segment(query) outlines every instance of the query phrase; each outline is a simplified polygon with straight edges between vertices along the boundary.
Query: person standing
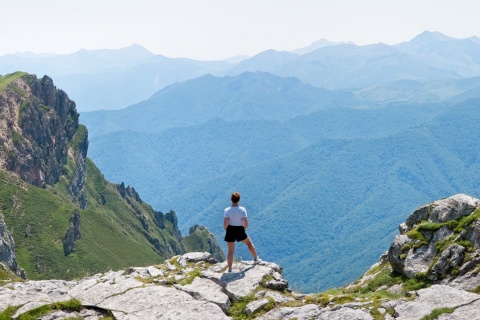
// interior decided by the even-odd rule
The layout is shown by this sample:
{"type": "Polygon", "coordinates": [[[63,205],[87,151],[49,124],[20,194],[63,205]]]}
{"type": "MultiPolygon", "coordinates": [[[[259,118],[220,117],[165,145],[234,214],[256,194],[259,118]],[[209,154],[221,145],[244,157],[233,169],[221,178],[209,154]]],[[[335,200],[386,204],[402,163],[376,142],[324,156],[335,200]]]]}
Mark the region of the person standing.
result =
{"type": "Polygon", "coordinates": [[[227,242],[228,248],[227,262],[228,266],[228,272],[232,272],[233,259],[235,247],[235,241],[242,242],[247,245],[248,249],[252,255],[255,263],[260,261],[256,251],[256,249],[251,240],[245,232],[248,226],[247,212],[245,208],[239,205],[240,195],[238,192],[232,192],[231,199],[232,205],[224,210],[224,229],[227,231],[224,239],[227,242]]]}

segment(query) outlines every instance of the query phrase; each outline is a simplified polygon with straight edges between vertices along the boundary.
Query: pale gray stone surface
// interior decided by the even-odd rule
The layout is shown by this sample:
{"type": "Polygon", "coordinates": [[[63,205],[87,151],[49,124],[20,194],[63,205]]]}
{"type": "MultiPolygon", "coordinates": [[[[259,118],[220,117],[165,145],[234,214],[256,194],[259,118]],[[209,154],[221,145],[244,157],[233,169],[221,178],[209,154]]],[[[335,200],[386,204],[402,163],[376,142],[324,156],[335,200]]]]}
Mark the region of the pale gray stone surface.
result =
{"type": "Polygon", "coordinates": [[[99,320],[105,317],[105,315],[100,312],[94,310],[84,309],[78,312],[64,311],[59,311],[45,315],[45,316],[39,318],[39,320],[59,320],[76,318],[80,318],[88,320],[99,320]]]}
{"type": "Polygon", "coordinates": [[[403,272],[407,277],[412,278],[414,277],[416,273],[422,272],[426,272],[429,268],[432,263],[436,253],[437,253],[435,245],[437,242],[447,238],[453,235],[453,231],[447,227],[443,227],[438,230],[432,234],[432,238],[429,244],[421,247],[416,250],[410,249],[408,253],[406,258],[403,263],[403,272]]]}
{"type": "Polygon", "coordinates": [[[256,300],[249,303],[247,305],[245,309],[245,313],[248,315],[250,315],[256,312],[262,308],[269,303],[269,300],[267,299],[262,299],[260,300],[256,300]]]}
{"type": "Polygon", "coordinates": [[[467,195],[463,194],[458,194],[447,198],[433,202],[433,208],[431,213],[429,216],[429,220],[433,222],[439,223],[457,219],[464,216],[468,215],[472,213],[476,207],[480,205],[480,201],[477,199],[467,195]]]}
{"type": "Polygon", "coordinates": [[[225,312],[226,312],[231,303],[229,297],[222,291],[222,287],[210,280],[198,277],[196,277],[192,283],[184,286],[178,285],[177,284],[176,288],[183,291],[187,293],[193,297],[198,300],[208,301],[214,303],[220,307],[225,312]]]}
{"type": "MultiPolygon", "coordinates": [[[[404,233],[409,230],[416,224],[420,223],[420,222],[428,219],[431,205],[429,204],[421,207],[417,209],[409,216],[404,224],[405,226],[401,225],[400,230],[404,229],[404,233]]],[[[402,231],[401,234],[403,234],[402,231]]]]}
{"type": "Polygon", "coordinates": [[[402,248],[407,244],[411,243],[412,241],[408,236],[404,235],[397,235],[390,246],[388,253],[388,259],[393,269],[399,273],[403,273],[404,266],[404,262],[401,258],[402,253],[402,248]]]}
{"type": "Polygon", "coordinates": [[[335,311],[325,311],[320,314],[316,319],[321,320],[374,320],[370,313],[359,309],[343,308],[335,311]]]}
{"type": "Polygon", "coordinates": [[[282,295],[281,293],[274,291],[268,291],[264,293],[264,297],[268,297],[273,299],[277,303],[282,303],[292,301],[295,299],[282,295]]]}
{"type": "Polygon", "coordinates": [[[144,286],[144,283],[139,281],[128,275],[123,275],[123,272],[110,272],[102,276],[95,276],[95,278],[89,278],[84,281],[80,281],[79,285],[73,288],[69,292],[69,294],[79,300],[83,305],[97,305],[109,297],[115,295],[119,295],[131,289],[144,286]]]}
{"type": "Polygon", "coordinates": [[[11,283],[8,288],[4,288],[0,292],[0,311],[3,310],[10,305],[13,306],[18,306],[28,304],[32,307],[25,311],[36,308],[30,303],[39,302],[46,304],[58,301],[65,301],[71,299],[68,293],[69,289],[75,285],[75,282],[71,282],[60,280],[50,280],[48,281],[32,281],[11,283]]]}
{"type": "Polygon", "coordinates": [[[113,311],[117,320],[128,319],[210,319],[215,320],[232,319],[227,317],[220,307],[212,303],[196,300],[188,294],[172,287],[158,286],[150,286],[143,288],[136,288],[128,291],[123,294],[113,296],[98,304],[99,307],[113,311]]]}
{"type": "Polygon", "coordinates": [[[253,293],[255,289],[261,282],[264,276],[272,274],[273,272],[271,268],[265,265],[250,265],[242,263],[234,263],[233,270],[235,272],[229,273],[221,273],[213,271],[214,269],[210,268],[202,272],[202,276],[211,280],[219,284],[224,288],[226,293],[231,299],[235,301],[248,295],[253,293]]]}
{"type": "Polygon", "coordinates": [[[478,273],[478,270],[474,269],[467,273],[452,280],[448,279],[444,281],[442,281],[442,284],[448,285],[458,289],[465,290],[472,290],[480,286],[480,273],[478,273]]]}
{"type": "Polygon", "coordinates": [[[475,320],[480,318],[480,300],[477,300],[473,302],[464,306],[458,307],[453,313],[440,315],[437,319],[440,320],[475,320]]]}
{"type": "Polygon", "coordinates": [[[197,263],[202,261],[210,263],[215,263],[218,261],[217,260],[213,258],[212,254],[208,252],[191,252],[185,254],[181,256],[177,259],[178,263],[183,267],[185,267],[186,266],[188,262],[197,263]]]}
{"type": "Polygon", "coordinates": [[[303,320],[318,319],[318,318],[322,312],[322,308],[314,304],[310,304],[300,307],[286,307],[274,309],[261,316],[256,319],[263,320],[267,320],[292,319],[294,318],[298,320],[303,320]]]}
{"type": "Polygon", "coordinates": [[[431,313],[434,309],[448,307],[456,307],[461,305],[470,303],[480,298],[480,295],[442,285],[433,285],[431,287],[419,290],[417,296],[414,301],[410,301],[395,307],[396,315],[396,320],[417,320],[431,313]]]}
{"type": "MultiPolygon", "coordinates": [[[[246,296],[256,290],[265,275],[271,275],[277,282],[282,280],[282,270],[278,265],[264,262],[257,264],[250,262],[240,262],[235,264],[235,273],[228,275],[218,272],[224,268],[224,264],[220,263],[210,267],[203,260],[196,263],[206,272],[212,274],[212,280],[205,278],[196,277],[191,284],[168,286],[161,270],[153,266],[145,268],[131,268],[126,271],[110,271],[104,274],[99,274],[77,281],[65,281],[59,280],[16,282],[11,283],[7,286],[0,286],[0,312],[10,305],[15,306],[22,306],[18,311],[16,316],[38,307],[56,302],[66,301],[74,298],[79,300],[85,308],[78,313],[70,313],[66,311],[56,311],[44,316],[44,320],[62,319],[72,317],[80,317],[93,320],[98,316],[88,311],[99,308],[111,311],[116,319],[214,319],[232,319],[226,315],[227,310],[231,303],[230,295],[238,298],[246,296]],[[149,281],[139,281],[138,278],[143,278],[149,281]]],[[[182,279],[193,269],[187,267],[170,274],[170,278],[182,279]]],[[[283,302],[282,294],[268,294],[283,302]]],[[[208,256],[201,254],[202,259],[209,259],[208,256]]],[[[196,259],[195,255],[187,259],[196,259]]]]}

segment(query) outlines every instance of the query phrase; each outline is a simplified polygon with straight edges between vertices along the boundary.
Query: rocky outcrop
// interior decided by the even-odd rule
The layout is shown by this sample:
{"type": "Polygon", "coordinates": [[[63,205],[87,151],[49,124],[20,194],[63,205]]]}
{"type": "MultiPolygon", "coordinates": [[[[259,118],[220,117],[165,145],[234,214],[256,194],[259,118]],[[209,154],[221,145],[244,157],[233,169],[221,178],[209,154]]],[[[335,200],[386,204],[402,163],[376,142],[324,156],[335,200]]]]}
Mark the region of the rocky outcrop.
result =
{"type": "Polygon", "coordinates": [[[207,228],[203,226],[196,225],[189,228],[189,235],[183,238],[183,242],[184,246],[187,251],[205,251],[211,253],[215,259],[221,261],[225,261],[225,255],[223,251],[216,240],[214,236],[207,228]]]}
{"type": "Polygon", "coordinates": [[[448,198],[433,202],[414,211],[403,224],[399,227],[401,234],[395,237],[388,252],[388,260],[395,271],[409,278],[420,277],[436,283],[449,284],[456,287],[460,282],[463,289],[475,289],[480,283],[480,279],[472,280],[478,274],[477,265],[480,261],[480,242],[477,237],[480,233],[480,200],[463,194],[459,194],[448,198]],[[469,281],[461,280],[468,277],[469,281]]]}
{"type": "Polygon", "coordinates": [[[16,259],[15,250],[14,251],[15,245],[14,240],[5,223],[2,215],[0,212],[0,263],[2,263],[18,276],[24,279],[26,278],[24,271],[19,266],[16,259]]]}
{"type": "Polygon", "coordinates": [[[81,236],[80,227],[80,214],[79,210],[76,210],[72,215],[69,222],[70,222],[69,227],[66,234],[62,240],[65,255],[69,255],[73,252],[74,248],[75,241],[79,240],[81,236]]]}
{"type": "Polygon", "coordinates": [[[69,177],[70,185],[69,192],[73,201],[79,204],[80,208],[85,208],[86,204],[85,181],[85,160],[88,144],[86,129],[78,124],[79,115],[76,110],[75,103],[68,98],[67,94],[54,86],[52,79],[46,76],[40,79],[33,75],[19,73],[6,76],[10,80],[0,93],[0,151],[0,168],[17,173],[23,180],[35,186],[42,187],[55,184],[63,174],[69,177]]]}

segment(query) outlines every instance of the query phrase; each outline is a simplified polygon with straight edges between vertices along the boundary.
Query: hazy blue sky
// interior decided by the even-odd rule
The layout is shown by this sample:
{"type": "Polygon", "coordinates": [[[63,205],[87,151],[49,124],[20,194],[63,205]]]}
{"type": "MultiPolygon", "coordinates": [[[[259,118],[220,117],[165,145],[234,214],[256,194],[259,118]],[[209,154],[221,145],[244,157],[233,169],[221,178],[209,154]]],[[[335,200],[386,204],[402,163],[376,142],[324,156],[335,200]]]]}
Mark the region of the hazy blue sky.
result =
{"type": "Polygon", "coordinates": [[[237,55],[252,55],[267,49],[290,50],[309,45],[313,41],[323,38],[333,41],[354,41],[357,45],[382,42],[392,44],[409,40],[424,30],[437,31],[456,38],[480,36],[480,0],[309,0],[103,0],[1,0],[0,22],[2,26],[0,54],[29,51],[36,52],[69,53],[82,49],[118,48],[137,43],[153,52],[171,57],[187,57],[199,59],[221,59],[237,55]]]}

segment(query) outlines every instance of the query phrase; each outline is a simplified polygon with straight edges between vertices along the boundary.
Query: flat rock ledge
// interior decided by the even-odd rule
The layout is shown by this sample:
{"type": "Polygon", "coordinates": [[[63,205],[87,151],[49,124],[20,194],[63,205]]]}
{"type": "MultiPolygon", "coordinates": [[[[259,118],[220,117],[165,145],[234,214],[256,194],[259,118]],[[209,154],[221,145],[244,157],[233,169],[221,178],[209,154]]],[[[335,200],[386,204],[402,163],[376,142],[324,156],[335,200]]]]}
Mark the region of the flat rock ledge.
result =
{"type": "Polygon", "coordinates": [[[76,281],[53,280],[13,282],[0,286],[0,313],[11,307],[15,307],[14,319],[32,310],[43,306],[75,299],[81,303],[81,311],[55,310],[37,319],[63,319],[80,318],[93,320],[107,317],[132,320],[139,319],[232,319],[228,314],[229,307],[236,301],[253,294],[261,289],[264,293],[281,301],[289,301],[288,282],[283,279],[282,268],[275,263],[263,262],[256,264],[251,261],[234,262],[234,273],[225,273],[227,263],[217,263],[209,253],[188,253],[182,256],[176,256],[162,264],[143,268],[139,267],[99,274],[76,281]],[[269,289],[265,284],[272,281],[280,290],[269,289]]]}
{"type": "Polygon", "coordinates": [[[283,277],[282,268],[275,263],[263,262],[256,264],[251,261],[234,262],[233,273],[226,273],[227,268],[226,263],[212,263],[211,257],[206,254],[204,260],[197,258],[202,255],[176,256],[162,264],[143,268],[133,268],[99,274],[77,281],[50,280],[17,282],[11,282],[0,286],[0,315],[9,307],[15,308],[11,316],[14,319],[37,308],[55,303],[77,300],[81,306],[78,310],[53,310],[36,318],[43,320],[80,319],[96,320],[107,319],[132,320],[165,319],[179,320],[186,319],[238,319],[238,311],[231,311],[237,308],[243,313],[243,318],[269,320],[286,319],[309,320],[313,319],[332,320],[374,320],[373,314],[383,313],[383,320],[414,320],[421,319],[439,308],[452,308],[451,313],[439,315],[438,319],[478,319],[478,311],[480,307],[480,295],[447,285],[434,285],[428,288],[409,293],[410,298],[382,301],[382,307],[372,307],[372,303],[359,301],[324,305],[312,302],[318,294],[309,295],[292,293],[283,277]],[[280,286],[281,290],[268,288],[270,282],[276,283],[275,288],[280,286]]]}

